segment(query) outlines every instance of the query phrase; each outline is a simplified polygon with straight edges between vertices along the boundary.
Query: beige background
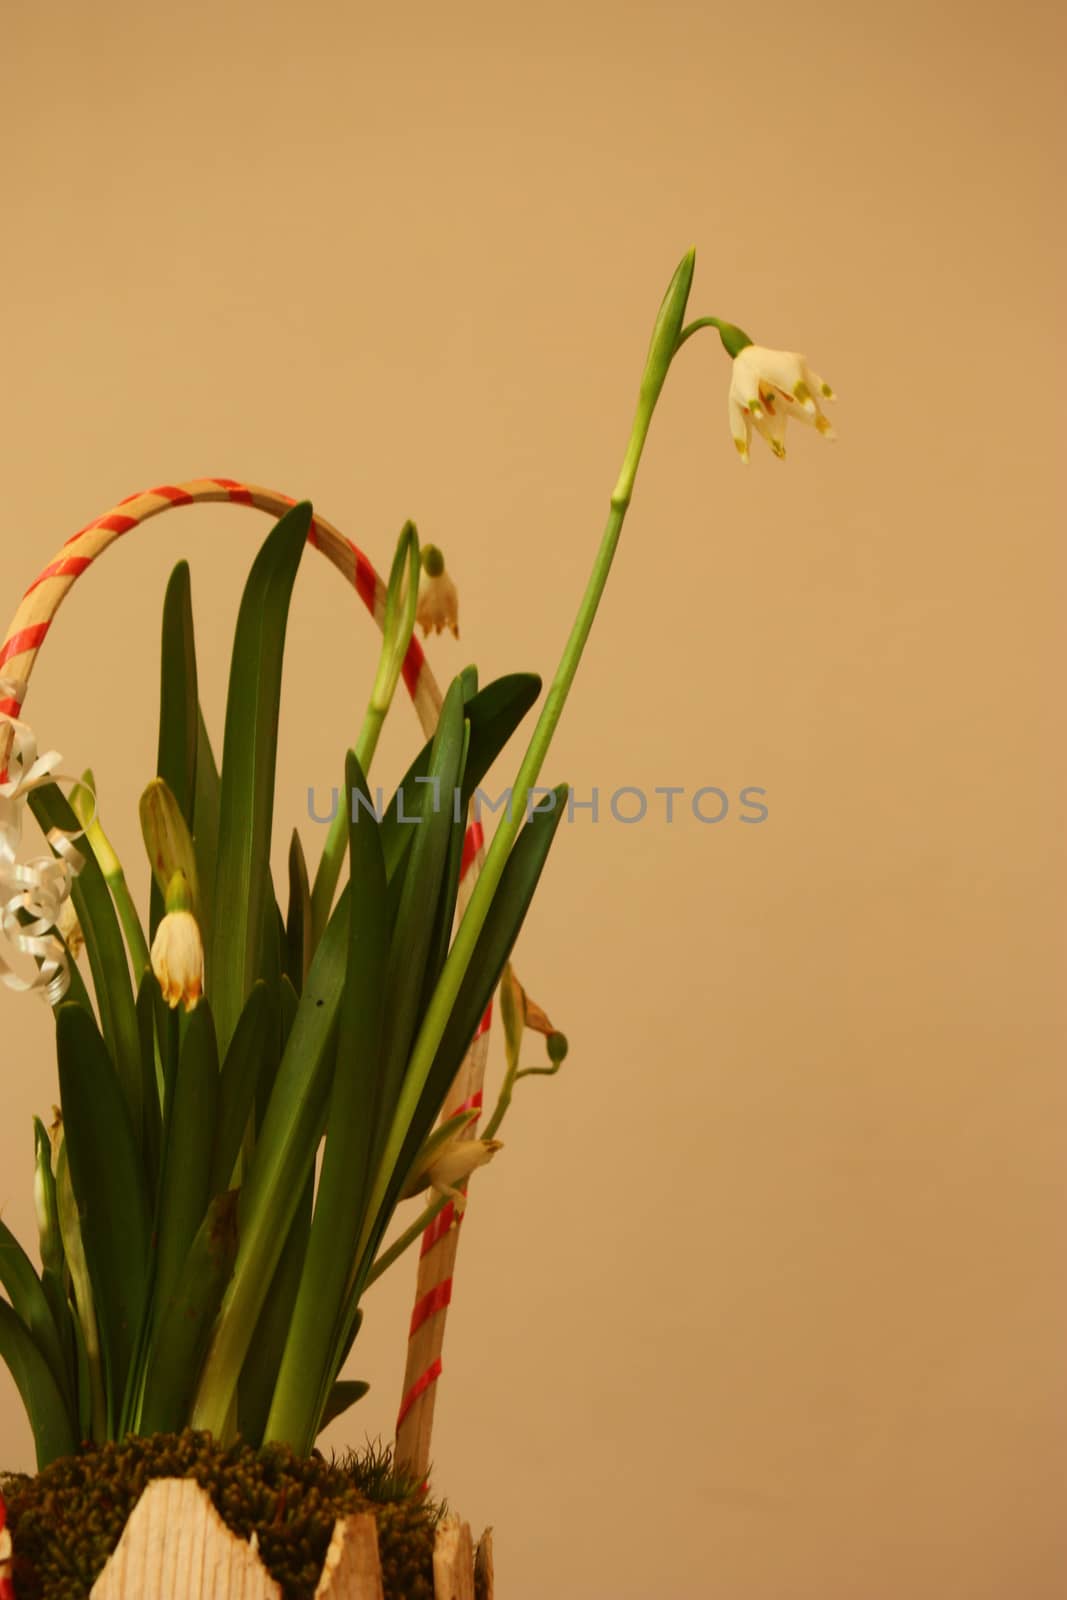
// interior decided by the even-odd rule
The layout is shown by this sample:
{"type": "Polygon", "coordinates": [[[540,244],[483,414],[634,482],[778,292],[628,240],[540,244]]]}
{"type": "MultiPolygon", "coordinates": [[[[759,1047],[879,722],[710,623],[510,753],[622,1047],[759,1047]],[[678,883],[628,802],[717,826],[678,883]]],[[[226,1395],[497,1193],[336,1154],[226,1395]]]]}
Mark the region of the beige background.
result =
{"type": "MultiPolygon", "coordinates": [[[[1051,5],[741,7],[722,4],[346,7],[18,4],[4,11],[3,590],[7,609],[67,535],[133,489],[211,472],[305,494],[382,562],[405,515],[443,545],[462,592],[463,643],[433,646],[435,667],[552,670],[585,577],[621,452],[652,315],[681,250],[699,246],[693,311],[735,318],[762,343],[805,350],[840,389],[838,446],[798,436],[783,468],[761,449],[744,472],[725,429],[726,358],[710,336],[685,349],[658,416],[615,578],[549,770],[587,796],[629,784],[767,788],[767,824],[601,820],[564,829],[520,952],[521,974],[574,1043],[563,1077],[521,1086],[498,1163],[476,1181],[438,1403],[436,1483],[476,1524],[496,1524],[502,1596],[611,1600],[1053,1600],[1067,1589],[1064,1003],[1063,500],[1054,477],[1062,414],[1062,24],[1051,5]]],[[[192,558],[209,714],[220,730],[231,621],[263,518],[214,508],[172,515],[129,540],[83,582],[44,653],[28,709],[42,741],[97,771],[110,830],[136,864],[135,797],[153,762],[157,610],[172,559],[192,558]]],[[[375,648],[366,618],[326,565],[309,559],[298,583],[287,681],[279,825],[286,833],[358,724],[375,648]]],[[[0,1206],[24,1239],[32,1237],[30,1116],[55,1094],[49,1017],[33,1003],[0,995],[4,1034],[0,1206]]],[[[353,1369],[374,1387],[334,1442],[389,1432],[399,1393],[412,1278],[406,1264],[374,1291],[353,1369]]],[[[0,1378],[0,1439],[8,1466],[29,1465],[29,1436],[6,1376],[0,1378]]],[[[401,706],[380,756],[383,781],[396,774],[415,733],[401,706]]]]}

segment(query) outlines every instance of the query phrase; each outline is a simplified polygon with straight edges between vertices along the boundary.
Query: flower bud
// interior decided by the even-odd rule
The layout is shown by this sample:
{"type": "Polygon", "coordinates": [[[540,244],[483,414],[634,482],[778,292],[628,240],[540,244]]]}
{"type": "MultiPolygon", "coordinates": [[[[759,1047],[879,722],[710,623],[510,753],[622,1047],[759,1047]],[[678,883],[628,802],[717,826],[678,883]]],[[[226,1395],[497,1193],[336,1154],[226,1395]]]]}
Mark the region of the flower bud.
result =
{"type": "Polygon", "coordinates": [[[52,1163],[52,1139],[40,1119],[34,1118],[35,1144],[34,1203],[39,1239],[40,1256],[43,1268],[59,1276],[63,1273],[65,1261],[59,1219],[55,1180],[52,1163]]]}
{"type": "Polygon", "coordinates": [[[143,837],[155,880],[161,893],[166,894],[175,874],[183,873],[191,895],[190,910],[195,909],[199,899],[195,851],[189,829],[176,798],[164,780],[157,777],[147,787],[141,797],[139,809],[143,837]]]}

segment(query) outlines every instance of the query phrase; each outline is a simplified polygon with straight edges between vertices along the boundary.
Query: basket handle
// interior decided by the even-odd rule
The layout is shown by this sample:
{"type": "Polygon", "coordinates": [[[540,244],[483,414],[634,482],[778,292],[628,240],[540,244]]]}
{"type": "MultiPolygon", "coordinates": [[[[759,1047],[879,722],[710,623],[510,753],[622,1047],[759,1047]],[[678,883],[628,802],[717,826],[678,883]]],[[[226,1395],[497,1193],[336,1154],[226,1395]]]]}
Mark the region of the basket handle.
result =
{"type": "MultiPolygon", "coordinates": [[[[8,690],[0,700],[0,716],[19,717],[36,659],[62,602],[75,582],[113,542],[149,519],[171,508],[218,501],[252,507],[280,517],[296,502],[279,492],[225,478],[209,478],[160,487],[131,496],[72,536],[25,593],[0,649],[0,674],[8,690]]],[[[386,586],[367,557],[324,518],[314,516],[308,538],[348,580],[380,626],[384,620],[386,586]]],[[[403,678],[427,738],[434,732],[442,697],[419,642],[412,637],[403,667],[403,678]]],[[[10,744],[10,728],[0,723],[0,768],[5,764],[10,744]]]]}

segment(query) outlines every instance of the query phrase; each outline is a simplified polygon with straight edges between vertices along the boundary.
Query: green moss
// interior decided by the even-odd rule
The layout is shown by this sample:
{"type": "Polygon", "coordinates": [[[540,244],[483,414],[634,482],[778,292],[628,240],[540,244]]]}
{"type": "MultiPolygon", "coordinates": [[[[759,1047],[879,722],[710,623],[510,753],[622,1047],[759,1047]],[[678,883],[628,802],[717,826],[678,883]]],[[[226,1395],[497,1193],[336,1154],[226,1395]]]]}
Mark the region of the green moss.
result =
{"type": "Polygon", "coordinates": [[[56,1461],[37,1477],[11,1476],[0,1479],[15,1547],[15,1577],[19,1600],[86,1600],[148,1481],[162,1477],[192,1478],[204,1487],[227,1526],[242,1539],[258,1534],[260,1557],[289,1600],[312,1600],[336,1517],[370,1509],[377,1517],[386,1600],[433,1600],[432,1559],[434,1533],[442,1508],[420,1496],[415,1483],[396,1474],[388,1450],[371,1450],[330,1462],[318,1455],[304,1459],[277,1445],[258,1450],[241,1442],[223,1448],[208,1434],[187,1430],[179,1435],[130,1436],[120,1444],[86,1446],[75,1456],[56,1461]]]}

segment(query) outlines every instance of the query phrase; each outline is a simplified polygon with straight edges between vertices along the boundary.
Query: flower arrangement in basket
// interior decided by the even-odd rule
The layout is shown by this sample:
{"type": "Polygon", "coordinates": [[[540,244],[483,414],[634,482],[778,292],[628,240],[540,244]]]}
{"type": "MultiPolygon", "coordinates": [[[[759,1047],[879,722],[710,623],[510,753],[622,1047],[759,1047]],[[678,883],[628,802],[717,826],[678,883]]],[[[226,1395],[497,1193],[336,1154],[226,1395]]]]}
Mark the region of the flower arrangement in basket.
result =
{"type": "Polygon", "coordinates": [[[404,526],[387,581],[310,504],[224,479],[204,480],[136,495],[74,536],[26,594],[0,653],[0,878],[7,985],[36,990],[55,1010],[60,1110],[50,1128],[36,1121],[35,1193],[40,1269],[0,1221],[0,1347],[32,1422],[39,1478],[7,1480],[8,1516],[0,1509],[0,1594],[48,1595],[127,1592],[98,1577],[147,1481],[195,1478],[287,1595],[324,1594],[326,1546],[363,1508],[377,1506],[381,1569],[376,1593],[431,1594],[443,1526],[422,1492],[457,1232],[471,1174],[490,1159],[518,1077],[558,1071],[567,1043],[520,986],[508,962],[565,809],[567,788],[536,788],[609,574],[654,409],[674,355],[699,328],[715,326],[733,363],[728,416],[743,460],[754,428],[780,456],[789,416],[830,433],[820,402],[832,392],[798,357],[757,347],[736,327],[713,318],[684,322],[695,261],[691,251],[675,271],[653,330],[635,421],[586,594],[488,849],[473,810],[479,784],[540,694],[539,679],[519,673],[482,686],[471,667],[440,693],[413,630],[456,626],[456,595],[437,551],[404,526]],[[188,567],[177,566],[164,598],[158,770],[139,801],[153,881],[146,917],[135,905],[103,825],[112,802],[87,774],[63,795],[55,752],[40,755],[22,710],[33,665],[63,597],[110,544],[164,510],[213,499],[257,508],[277,518],[251,567],[236,623],[221,760],[215,757],[200,710],[188,567]],[[337,775],[342,794],[313,873],[294,831],[281,904],[269,871],[281,674],[290,594],[307,545],[324,553],[354,587],[383,633],[380,660],[358,737],[337,775]],[[396,1452],[328,1466],[313,1450],[321,1428],[357,1401],[367,1386],[343,1377],[370,1285],[419,1239],[423,1242],[396,1452]],[[380,733],[402,680],[427,738],[387,805],[374,796],[369,779],[380,733]],[[479,1134],[490,1009],[499,992],[507,1064],[495,1109],[479,1134]],[[51,846],[46,858],[19,859],[27,806],[51,846]],[[542,1065],[519,1062],[525,1029],[546,1036],[542,1065]],[[397,1209],[412,1200],[414,1219],[386,1246],[397,1209]]]}

